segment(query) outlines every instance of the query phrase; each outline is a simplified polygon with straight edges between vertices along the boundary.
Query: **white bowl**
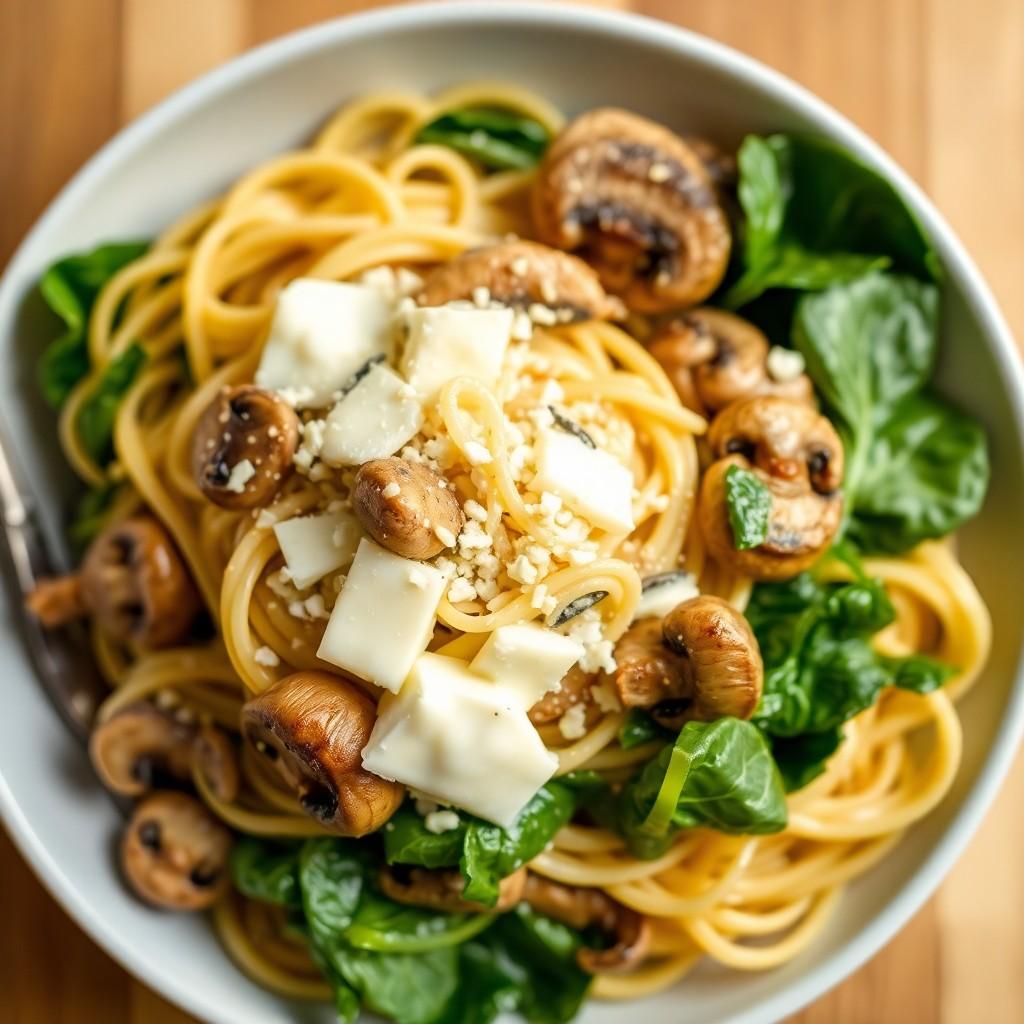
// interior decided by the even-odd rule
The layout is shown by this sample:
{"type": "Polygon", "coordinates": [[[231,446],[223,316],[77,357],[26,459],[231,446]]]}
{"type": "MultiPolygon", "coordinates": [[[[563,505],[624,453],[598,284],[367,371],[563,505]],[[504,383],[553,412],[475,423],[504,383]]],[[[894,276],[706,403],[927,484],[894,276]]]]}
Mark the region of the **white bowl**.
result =
{"type": "MultiPolygon", "coordinates": [[[[256,50],[182,90],[119,134],[68,185],[25,239],[0,286],[0,337],[5,347],[0,386],[4,422],[35,487],[55,539],[71,481],[57,454],[53,421],[38,397],[33,370],[45,322],[33,288],[43,268],[58,256],[103,240],[149,236],[187,208],[217,193],[254,163],[306,140],[338,104],[368,90],[390,87],[432,89],[479,76],[522,80],[569,112],[611,102],[673,125],[735,142],[747,131],[810,130],[835,138],[878,168],[901,192],[931,232],[948,272],[940,378],[943,390],[985,421],[992,442],[993,482],[983,514],[962,534],[963,557],[994,613],[995,643],[988,671],[961,707],[965,731],[964,763],[951,795],[878,867],[850,888],[828,929],[807,953],[777,971],[746,975],[703,966],[674,991],[633,1009],[592,1003],[581,1018],[588,1024],[616,1021],[633,1012],[646,1022],[770,1022],[800,1008],[846,976],[887,942],[935,889],[978,825],[1010,763],[1024,719],[1020,627],[1014,569],[1024,563],[1019,511],[1024,485],[1021,375],[1008,329],[973,263],[931,204],[883,152],[836,112],[778,74],[714,42],[647,20],[569,7],[437,5],[388,10],[318,26],[256,50]]],[[[328,1008],[291,1006],[250,983],[232,966],[203,918],[152,912],[133,899],[119,882],[112,854],[120,819],[48,703],[26,659],[11,607],[5,607],[0,632],[4,653],[4,713],[0,717],[0,810],[17,844],[49,889],[93,938],[138,977],[199,1018],[225,1024],[332,1020],[328,1008]]]]}

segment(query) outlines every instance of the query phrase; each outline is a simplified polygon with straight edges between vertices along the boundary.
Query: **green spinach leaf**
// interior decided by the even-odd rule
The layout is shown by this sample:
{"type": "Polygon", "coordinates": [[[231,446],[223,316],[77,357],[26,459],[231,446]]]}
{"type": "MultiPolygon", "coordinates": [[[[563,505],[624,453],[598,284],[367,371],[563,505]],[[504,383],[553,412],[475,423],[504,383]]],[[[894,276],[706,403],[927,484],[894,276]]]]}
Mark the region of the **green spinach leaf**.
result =
{"type": "Polygon", "coordinates": [[[468,824],[459,868],[466,881],[464,892],[466,898],[490,906],[497,902],[500,882],[542,852],[553,837],[571,818],[576,808],[576,797],[572,790],[556,783],[548,784],[536,793],[513,825],[506,829],[486,822],[474,821],[468,824]]]}
{"type": "Polygon", "coordinates": [[[841,741],[841,724],[875,703],[882,690],[891,685],[928,693],[951,675],[953,669],[925,656],[897,659],[879,655],[870,644],[873,635],[892,621],[895,613],[881,583],[861,575],[851,583],[821,583],[806,573],[789,581],[756,585],[746,612],[759,643],[765,667],[764,692],[752,721],[771,738],[773,753],[789,789],[799,788],[818,774],[841,741]]]}
{"type": "Polygon", "coordinates": [[[888,182],[840,146],[818,137],[775,135],[767,138],[748,136],[738,151],[738,194],[745,218],[742,273],[723,295],[722,303],[733,310],[750,302],[770,288],[817,290],[891,265],[927,281],[940,277],[939,259],[919,222],[888,182]]]}
{"type": "Polygon", "coordinates": [[[366,850],[355,843],[328,837],[320,837],[305,841],[299,856],[299,878],[303,908],[313,943],[325,952],[333,948],[351,923],[358,907],[363,890],[367,858],[366,850]]]}
{"type": "Polygon", "coordinates": [[[421,128],[416,138],[418,143],[436,144],[448,147],[492,170],[527,169],[536,165],[542,156],[550,140],[549,133],[543,125],[533,119],[504,111],[482,108],[468,108],[446,112],[421,128]]]}
{"type": "Polygon", "coordinates": [[[629,711],[619,730],[618,739],[621,747],[626,751],[653,741],[671,739],[671,733],[658,723],[646,712],[639,708],[634,708],[629,711]]]}
{"type": "Polygon", "coordinates": [[[771,493],[763,482],[752,472],[733,464],[727,470],[725,476],[725,498],[735,547],[739,550],[745,550],[762,545],[768,536],[772,505],[771,493]]]}
{"type": "Polygon", "coordinates": [[[986,438],[979,425],[939,399],[921,393],[932,372],[936,348],[938,296],[935,286],[892,275],[873,275],[802,299],[797,305],[793,329],[794,343],[805,359],[808,371],[842,437],[846,454],[844,494],[848,534],[865,551],[901,552],[919,542],[950,533],[978,511],[987,487],[989,472],[986,438]]]}
{"type": "Polygon", "coordinates": [[[84,548],[104,528],[108,514],[122,485],[116,482],[108,481],[86,492],[78,503],[71,523],[68,528],[68,536],[75,548],[84,548]]]}
{"type": "Polygon", "coordinates": [[[668,745],[620,792],[611,820],[637,856],[648,859],[658,856],[670,845],[678,829],[705,826],[729,833],[762,834],[777,832],[786,826],[787,816],[783,786],[763,734],[751,723],[733,718],[723,718],[713,722],[691,722],[684,725],[674,743],[668,745]]]}
{"type": "Polygon", "coordinates": [[[87,252],[66,257],[55,263],[44,273],[39,286],[43,298],[48,306],[63,322],[66,331],[46,348],[40,360],[39,371],[40,386],[47,401],[56,408],[62,405],[70,392],[89,370],[87,331],[92,308],[101,289],[117,271],[143,254],[149,245],[143,242],[128,242],[103,245],[87,252]]]}
{"type": "Polygon", "coordinates": [[[912,395],[894,407],[890,418],[873,434],[853,492],[849,536],[862,550],[899,554],[923,540],[945,536],[976,515],[984,500],[990,476],[986,437],[978,423],[941,400],[925,395],[912,395]]]}
{"type": "Polygon", "coordinates": [[[490,925],[494,919],[488,914],[442,913],[399,904],[370,889],[363,894],[351,923],[344,930],[345,941],[355,948],[381,952],[404,953],[417,953],[459,944],[473,937],[490,925]]]}
{"type": "Polygon", "coordinates": [[[500,881],[540,853],[561,827],[569,821],[577,805],[577,798],[572,787],[553,781],[544,787],[530,800],[513,826],[505,829],[464,813],[458,828],[436,835],[427,830],[422,818],[407,805],[398,812],[383,832],[385,855],[389,863],[415,864],[433,868],[459,866],[465,880],[465,898],[490,906],[497,901],[500,881]]]}
{"type": "Polygon", "coordinates": [[[230,864],[231,877],[236,888],[246,897],[263,902],[294,908],[302,907],[302,902],[299,881],[299,845],[241,836],[232,849],[230,864]]]}
{"type": "Polygon", "coordinates": [[[133,343],[120,355],[116,357],[108,364],[94,390],[83,402],[78,414],[75,425],[85,449],[98,464],[104,465],[113,457],[113,435],[115,419],[121,403],[147,360],[146,352],[139,344],[133,343]]]}

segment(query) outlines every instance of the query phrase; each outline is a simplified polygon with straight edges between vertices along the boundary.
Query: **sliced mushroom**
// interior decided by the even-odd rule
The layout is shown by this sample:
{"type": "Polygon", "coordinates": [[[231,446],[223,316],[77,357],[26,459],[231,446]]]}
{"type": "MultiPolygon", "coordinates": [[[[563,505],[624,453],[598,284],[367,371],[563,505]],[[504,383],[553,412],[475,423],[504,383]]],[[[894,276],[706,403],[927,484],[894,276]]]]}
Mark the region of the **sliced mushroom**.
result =
{"type": "Polygon", "coordinates": [[[602,107],[573,120],[551,146],[539,172],[532,196],[534,224],[542,242],[578,253],[597,270],[606,289],[620,296],[631,310],[655,314],[697,304],[713,292],[725,273],[731,245],[730,227],[703,162],[690,146],[664,126],[623,110],[602,107]]]}
{"type": "Polygon", "coordinates": [[[455,259],[440,265],[428,275],[417,300],[420,305],[436,306],[457,300],[472,300],[481,288],[486,289],[491,300],[511,307],[525,308],[537,303],[563,314],[566,320],[617,319],[624,317],[625,310],[619,300],[606,294],[595,271],[583,261],[569,254],[536,242],[518,240],[499,243],[467,251],[455,259]]]}
{"type": "Polygon", "coordinates": [[[231,845],[231,835],[228,829],[195,798],[181,793],[159,792],[149,796],[137,806],[126,828],[121,845],[122,869],[132,889],[147,902],[166,909],[199,910],[212,905],[228,885],[227,863],[231,845]]]}
{"type": "Polygon", "coordinates": [[[191,777],[195,730],[147,702],[142,701],[127,706],[95,728],[90,737],[89,752],[94,767],[104,785],[115,793],[135,797],[155,787],[186,783],[191,777]]]}
{"type": "Polygon", "coordinates": [[[403,865],[394,865],[381,869],[379,876],[381,888],[385,895],[399,903],[453,912],[500,912],[510,909],[522,900],[527,875],[526,869],[522,868],[501,880],[497,903],[491,906],[465,899],[462,895],[465,879],[458,869],[428,869],[403,865]]]}
{"type": "Polygon", "coordinates": [[[561,718],[568,709],[578,704],[590,705],[593,701],[592,688],[597,680],[597,675],[585,673],[577,664],[569,670],[558,688],[549,692],[530,708],[529,715],[530,721],[535,725],[551,724],[561,718]]]}
{"type": "Polygon", "coordinates": [[[711,181],[720,193],[728,193],[735,189],[738,178],[738,169],[736,157],[713,141],[704,137],[686,134],[683,139],[701,161],[711,181]]]}
{"type": "Polygon", "coordinates": [[[725,601],[715,596],[704,595],[682,602],[665,617],[661,624],[664,645],[687,665],[691,686],[690,693],[675,709],[664,703],[655,708],[655,717],[664,724],[678,727],[690,720],[713,721],[723,717],[749,719],[757,706],[763,687],[763,663],[758,643],[745,617],[725,601]]]}
{"type": "Polygon", "coordinates": [[[80,576],[75,574],[62,577],[40,579],[35,588],[25,599],[26,608],[47,628],[55,628],[88,615],[89,610],[82,590],[80,576]]]}
{"type": "Polygon", "coordinates": [[[196,425],[192,447],[192,467],[198,486],[206,498],[218,506],[229,509],[250,509],[264,506],[272,500],[291,471],[299,437],[299,420],[293,409],[274,393],[251,385],[223,388],[207,408],[196,425]]]}
{"type": "Polygon", "coordinates": [[[424,465],[408,462],[396,456],[366,462],[357,471],[352,493],[353,511],[369,535],[378,543],[404,558],[428,560],[454,545],[465,524],[465,516],[454,491],[443,478],[424,465]]]}
{"type": "Polygon", "coordinates": [[[117,641],[148,649],[170,646],[184,639],[199,608],[199,598],[188,572],[169,535],[153,517],[139,516],[111,525],[91,543],[82,564],[80,575],[82,595],[87,606],[104,630],[117,641]]]}
{"type": "Polygon", "coordinates": [[[651,931],[647,917],[609,897],[603,890],[565,885],[529,872],[526,881],[523,897],[536,911],[581,931],[593,927],[608,935],[615,943],[608,949],[583,948],[578,951],[577,959],[582,969],[593,974],[616,973],[635,967],[645,956],[650,945],[651,931]]]}
{"type": "Polygon", "coordinates": [[[843,447],[831,423],[808,404],[779,397],[761,396],[734,403],[716,417],[707,435],[714,461],[703,476],[698,504],[698,521],[709,551],[720,564],[759,580],[788,579],[814,564],[835,537],[842,515],[843,447]],[[741,551],[735,547],[726,494],[726,475],[732,465],[751,471],[771,493],[771,510],[767,539],[761,545],[741,551]]]}
{"type": "Polygon", "coordinates": [[[680,706],[688,707],[691,702],[693,687],[692,671],[686,660],[663,643],[661,618],[641,619],[630,627],[617,642],[614,653],[616,668],[613,677],[621,702],[626,707],[654,708],[664,706],[674,709],[680,706]]]}
{"type": "Polygon", "coordinates": [[[193,755],[196,766],[217,798],[226,803],[233,802],[237,797],[240,787],[240,772],[234,744],[225,732],[212,725],[205,725],[199,729],[193,744],[193,755]]]}
{"type": "Polygon", "coordinates": [[[304,671],[284,678],[243,705],[241,721],[242,736],[273,765],[280,776],[296,793],[304,810],[331,831],[350,836],[361,836],[379,829],[395,812],[405,796],[405,787],[366,771],[362,766],[362,752],[372,730],[376,714],[374,702],[352,682],[323,671],[304,671]]]}
{"type": "Polygon", "coordinates": [[[786,381],[775,381],[767,371],[769,343],[764,334],[750,322],[725,311],[701,307],[676,317],[657,332],[649,345],[650,353],[664,369],[684,405],[705,416],[713,415],[734,401],[757,395],[778,395],[813,404],[813,387],[807,375],[802,373],[786,381]]]}

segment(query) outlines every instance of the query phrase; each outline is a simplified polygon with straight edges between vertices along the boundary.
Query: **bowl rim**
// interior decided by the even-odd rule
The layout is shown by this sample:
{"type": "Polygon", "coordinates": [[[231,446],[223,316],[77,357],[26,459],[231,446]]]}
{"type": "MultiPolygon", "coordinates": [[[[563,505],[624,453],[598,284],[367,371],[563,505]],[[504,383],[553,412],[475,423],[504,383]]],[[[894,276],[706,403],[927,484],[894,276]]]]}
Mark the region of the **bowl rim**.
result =
{"type": "MultiPolygon", "coordinates": [[[[696,32],[637,14],[530,0],[510,6],[476,2],[436,2],[388,8],[332,19],[273,39],[234,58],[185,85],[122,128],[90,158],[61,189],[19,244],[0,279],[0,324],[9,321],[19,299],[14,284],[34,242],[111,169],[199,107],[240,84],[291,60],[361,37],[386,35],[389,31],[483,24],[529,25],[570,30],[582,28],[669,51],[751,85],[801,115],[826,125],[830,134],[878,169],[908,202],[931,235],[952,278],[957,281],[1006,382],[1018,448],[1024,449],[1024,374],[1011,333],[995,299],[962,243],[922,190],[877,143],[832,106],[786,76],[751,57],[696,32]]],[[[1000,727],[962,804],[915,874],[866,927],[814,968],[754,1006],[722,1019],[722,1024],[768,1024],[803,1008],[853,973],[888,942],[932,895],[976,832],[1007,773],[1024,730],[1024,659],[1018,662],[1000,727]]],[[[18,850],[56,900],[93,941],[137,978],[183,1009],[205,1020],[230,1022],[98,915],[93,913],[40,838],[0,774],[0,816],[18,850]]]]}

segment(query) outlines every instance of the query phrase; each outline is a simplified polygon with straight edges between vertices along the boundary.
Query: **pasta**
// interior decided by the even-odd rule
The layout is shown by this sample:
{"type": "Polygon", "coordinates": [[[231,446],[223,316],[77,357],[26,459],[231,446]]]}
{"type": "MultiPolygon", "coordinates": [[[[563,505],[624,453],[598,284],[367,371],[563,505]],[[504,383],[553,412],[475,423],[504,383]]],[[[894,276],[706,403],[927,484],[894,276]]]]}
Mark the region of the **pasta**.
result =
{"type": "MultiPolygon", "coordinates": [[[[293,278],[374,282],[401,304],[409,282],[470,249],[510,235],[532,237],[528,198],[537,173],[533,168],[492,171],[447,145],[417,141],[425,127],[453,108],[498,109],[532,121],[554,137],[565,127],[562,114],[524,88],[476,82],[431,97],[404,93],[371,94],[342,108],[308,148],[278,157],[249,172],[223,196],[183,217],[107,282],[94,305],[88,328],[89,373],[76,384],[60,411],[60,437],[69,462],[87,485],[117,484],[111,522],[147,508],[174,538],[212,625],[208,638],[152,651],[134,649],[93,625],[97,660],[112,687],[100,724],[144,700],[235,733],[244,703],[296,671],[338,670],[316,654],[348,567],[336,568],[305,589],[284,575],[275,524],[349,502],[355,467],[328,471],[321,461],[290,477],[265,508],[232,510],[211,505],[196,482],[191,445],[202,416],[223,388],[253,381],[279,293],[293,278]],[[105,465],[82,439],[79,417],[104,375],[136,343],[146,360],[115,414],[112,461],[105,465]]],[[[636,313],[619,323],[534,316],[522,341],[513,341],[495,383],[459,376],[446,384],[402,456],[440,472],[485,537],[499,567],[466,599],[442,596],[429,649],[469,662],[500,626],[553,619],[596,591],[607,595],[566,630],[584,644],[592,673],[602,667],[636,615],[643,578],[684,568],[702,593],[720,596],[739,612],[746,608],[755,582],[709,552],[696,515],[709,418],[688,408],[647,345],[658,317],[636,313]],[[635,530],[585,530],[570,542],[515,467],[540,430],[537,411],[555,404],[632,472],[635,530]]],[[[923,694],[893,687],[842,725],[842,741],[822,772],[788,796],[788,825],[774,834],[727,834],[710,827],[685,827],[661,855],[643,860],[617,832],[576,816],[528,866],[535,875],[574,887],[596,888],[649,920],[652,940],[643,961],[627,973],[599,974],[590,991],[600,999],[633,1000],[671,987],[704,957],[738,970],[768,970],[800,955],[825,928],[846,884],[872,868],[949,791],[960,759],[961,729],[955,704],[981,676],[991,639],[987,611],[948,538],[925,540],[902,555],[865,557],[862,571],[883,583],[897,615],[873,640],[877,653],[895,659],[922,654],[957,667],[946,686],[923,694]]],[[[235,893],[217,903],[213,921],[233,959],[262,985],[295,998],[328,999],[331,993],[303,943],[288,932],[286,914],[235,893]]],[[[233,830],[259,837],[312,837],[327,833],[248,746],[240,761],[244,785],[227,800],[198,769],[193,783],[205,804],[233,830]]],[[[580,729],[547,723],[539,732],[558,761],[556,778],[592,770],[617,785],[633,777],[663,745],[649,740],[627,749],[618,739],[627,714],[620,704],[589,705],[580,729]]],[[[855,578],[847,563],[833,559],[817,572],[823,585],[855,578]]],[[[448,572],[473,563],[450,552],[448,572]]],[[[352,677],[370,695],[379,688],[352,677]]]]}

